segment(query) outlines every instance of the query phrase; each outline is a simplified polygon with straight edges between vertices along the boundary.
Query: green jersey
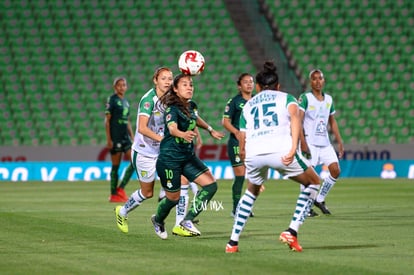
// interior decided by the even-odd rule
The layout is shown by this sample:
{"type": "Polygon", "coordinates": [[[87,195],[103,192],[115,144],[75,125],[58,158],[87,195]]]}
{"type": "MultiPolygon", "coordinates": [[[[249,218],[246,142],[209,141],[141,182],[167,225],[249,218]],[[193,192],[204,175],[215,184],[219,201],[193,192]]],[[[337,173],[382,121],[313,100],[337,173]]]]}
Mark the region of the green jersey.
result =
{"type": "MultiPolygon", "coordinates": [[[[231,120],[231,124],[237,129],[239,130],[239,126],[240,116],[242,112],[246,99],[244,99],[240,93],[239,94],[235,96],[227,102],[223,116],[223,118],[228,118],[231,120]]],[[[229,137],[237,140],[233,133],[231,133],[229,137]]]]}
{"type": "Polygon", "coordinates": [[[126,98],[122,99],[115,93],[107,99],[105,114],[110,114],[111,116],[109,123],[110,123],[110,133],[112,141],[115,142],[124,140],[128,140],[130,139],[128,131],[128,127],[129,109],[130,105],[126,98]]]}
{"type": "Polygon", "coordinates": [[[190,117],[183,113],[179,108],[175,106],[171,106],[166,109],[164,115],[166,126],[164,132],[164,137],[161,142],[160,147],[160,156],[167,158],[171,158],[172,160],[185,159],[190,155],[194,154],[194,143],[185,141],[184,139],[172,136],[169,131],[168,125],[172,123],[176,123],[179,130],[184,132],[194,130],[196,126],[196,122],[198,114],[197,111],[197,106],[194,102],[190,101],[189,111],[190,113],[190,117]]]}

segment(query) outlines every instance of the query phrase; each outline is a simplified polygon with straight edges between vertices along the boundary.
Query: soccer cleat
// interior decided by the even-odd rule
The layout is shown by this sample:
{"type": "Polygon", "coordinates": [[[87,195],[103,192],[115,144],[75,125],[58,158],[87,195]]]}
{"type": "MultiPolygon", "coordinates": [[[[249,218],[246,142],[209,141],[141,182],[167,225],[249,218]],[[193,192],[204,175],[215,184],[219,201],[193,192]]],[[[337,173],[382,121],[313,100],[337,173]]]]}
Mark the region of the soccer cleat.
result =
{"type": "Polygon", "coordinates": [[[285,231],[281,233],[279,239],[282,243],[284,243],[289,246],[289,248],[293,251],[301,252],[302,251],[302,247],[300,245],[297,240],[297,237],[293,235],[289,232],[287,231],[285,231]]]}
{"type": "Polygon", "coordinates": [[[162,223],[162,224],[155,221],[155,215],[152,215],[151,220],[151,221],[153,224],[155,232],[157,235],[159,237],[164,240],[167,239],[168,235],[165,229],[164,223],[162,223]]]}
{"type": "Polygon", "coordinates": [[[239,252],[238,247],[238,245],[233,245],[233,246],[228,243],[227,243],[225,251],[227,253],[235,253],[239,252]]]}
{"type": "Polygon", "coordinates": [[[109,202],[114,203],[122,203],[126,202],[126,200],[118,195],[119,194],[112,194],[111,196],[110,194],[109,201],[109,202]]]}
{"type": "Polygon", "coordinates": [[[312,209],[310,209],[309,213],[306,215],[309,217],[316,217],[320,215],[312,209]]]}
{"type": "Polygon", "coordinates": [[[321,202],[319,202],[315,201],[314,204],[317,207],[321,210],[323,214],[327,215],[331,215],[331,213],[328,209],[325,204],[325,201],[321,202]]]}
{"type": "Polygon", "coordinates": [[[200,236],[201,234],[201,233],[194,225],[192,221],[188,220],[183,220],[180,224],[181,227],[192,234],[194,236],[200,236]]]}
{"type": "Polygon", "coordinates": [[[125,200],[125,203],[128,199],[128,197],[125,191],[123,191],[125,190],[121,188],[117,188],[117,192],[118,196],[125,200]]]}
{"type": "Polygon", "coordinates": [[[181,226],[175,226],[172,230],[172,234],[175,235],[185,237],[193,237],[194,235],[181,226]]]}
{"type": "Polygon", "coordinates": [[[120,231],[124,233],[128,233],[128,228],[127,217],[124,217],[119,214],[121,213],[119,213],[122,206],[117,206],[115,209],[116,222],[118,227],[120,231]]]}

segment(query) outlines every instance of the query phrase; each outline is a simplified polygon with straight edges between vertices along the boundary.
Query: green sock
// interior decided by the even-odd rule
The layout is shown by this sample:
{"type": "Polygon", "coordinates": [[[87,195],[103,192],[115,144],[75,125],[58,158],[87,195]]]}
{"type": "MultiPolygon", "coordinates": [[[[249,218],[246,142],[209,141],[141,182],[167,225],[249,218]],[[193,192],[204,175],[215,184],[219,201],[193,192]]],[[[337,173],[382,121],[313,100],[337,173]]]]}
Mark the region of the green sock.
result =
{"type": "Polygon", "coordinates": [[[132,164],[130,163],[126,170],[120,185],[119,187],[123,189],[125,189],[125,187],[128,183],[130,179],[131,178],[134,171],[134,168],[132,164]]]}
{"type": "Polygon", "coordinates": [[[184,220],[192,220],[201,213],[217,191],[217,183],[215,182],[211,184],[203,187],[202,187],[197,194],[194,200],[191,204],[191,206],[187,214],[184,218],[184,220]]]}
{"type": "Polygon", "coordinates": [[[118,173],[119,165],[112,165],[112,167],[110,175],[110,186],[111,194],[113,195],[117,194],[117,191],[116,191],[118,183],[118,173]]]}
{"type": "Polygon", "coordinates": [[[164,223],[165,218],[166,219],[170,212],[172,208],[173,208],[178,204],[178,200],[176,201],[172,201],[170,200],[166,197],[165,197],[158,203],[158,207],[157,207],[155,220],[160,223],[164,223]]]}
{"type": "Polygon", "coordinates": [[[232,186],[232,190],[233,208],[233,213],[235,213],[238,203],[241,197],[241,194],[245,177],[243,176],[236,176],[232,186]]]}

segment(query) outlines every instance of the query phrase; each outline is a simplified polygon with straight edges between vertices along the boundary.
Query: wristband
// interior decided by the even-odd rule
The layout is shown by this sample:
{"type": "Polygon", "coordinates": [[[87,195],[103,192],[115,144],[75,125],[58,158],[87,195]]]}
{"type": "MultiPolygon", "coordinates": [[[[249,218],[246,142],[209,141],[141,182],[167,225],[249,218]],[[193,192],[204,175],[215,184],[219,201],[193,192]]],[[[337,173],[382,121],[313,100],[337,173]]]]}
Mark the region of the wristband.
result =
{"type": "Polygon", "coordinates": [[[212,132],[213,130],[213,129],[210,125],[207,127],[207,131],[212,132]]]}

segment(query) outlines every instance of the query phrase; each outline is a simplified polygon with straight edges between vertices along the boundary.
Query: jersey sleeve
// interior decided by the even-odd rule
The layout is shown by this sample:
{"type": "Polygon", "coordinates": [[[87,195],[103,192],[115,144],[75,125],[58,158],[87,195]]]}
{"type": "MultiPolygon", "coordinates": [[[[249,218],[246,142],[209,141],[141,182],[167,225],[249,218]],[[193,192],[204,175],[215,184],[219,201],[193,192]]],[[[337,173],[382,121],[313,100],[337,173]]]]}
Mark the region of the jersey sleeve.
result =
{"type": "Polygon", "coordinates": [[[223,118],[231,118],[234,111],[233,104],[232,105],[233,100],[231,99],[229,99],[226,104],[225,109],[223,114],[223,118]]]}
{"type": "Polygon", "coordinates": [[[304,111],[305,112],[307,108],[308,104],[308,102],[307,98],[306,93],[302,93],[304,94],[301,94],[298,100],[300,110],[304,111]]]}
{"type": "Polygon", "coordinates": [[[246,131],[246,119],[244,115],[244,112],[242,112],[240,116],[239,125],[239,130],[242,131],[246,131]]]}
{"type": "Polygon", "coordinates": [[[298,103],[296,99],[293,95],[289,94],[287,96],[286,102],[286,106],[287,108],[290,104],[294,104],[298,105],[298,103]]]}
{"type": "Polygon", "coordinates": [[[152,98],[147,96],[142,98],[139,104],[139,111],[138,115],[142,115],[149,116],[152,114],[152,111],[154,107],[154,102],[152,98]]]}
{"type": "Polygon", "coordinates": [[[333,100],[330,108],[330,115],[334,115],[336,112],[334,105],[334,104],[333,100]]]}
{"type": "Polygon", "coordinates": [[[178,119],[178,115],[177,110],[174,106],[169,106],[165,111],[165,121],[167,126],[173,123],[177,123],[178,119]]]}
{"type": "Polygon", "coordinates": [[[112,98],[110,95],[107,99],[105,107],[105,115],[110,114],[112,113],[113,109],[113,105],[111,101],[111,97],[112,98]]]}

